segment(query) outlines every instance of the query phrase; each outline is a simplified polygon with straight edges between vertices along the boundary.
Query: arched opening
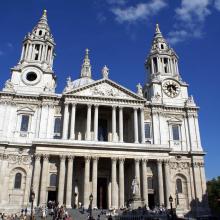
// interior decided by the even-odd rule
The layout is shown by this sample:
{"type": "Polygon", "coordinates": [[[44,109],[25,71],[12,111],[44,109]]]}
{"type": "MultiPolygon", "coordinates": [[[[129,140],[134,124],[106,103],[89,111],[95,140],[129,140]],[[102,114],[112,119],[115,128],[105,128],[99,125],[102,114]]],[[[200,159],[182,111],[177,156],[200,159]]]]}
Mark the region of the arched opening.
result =
{"type": "Polygon", "coordinates": [[[176,181],[176,187],[177,193],[183,193],[182,182],[182,181],[179,177],[176,181]]]}
{"type": "Polygon", "coordinates": [[[16,173],[14,183],[14,188],[16,189],[20,189],[21,188],[22,174],[20,173],[16,173]]]}

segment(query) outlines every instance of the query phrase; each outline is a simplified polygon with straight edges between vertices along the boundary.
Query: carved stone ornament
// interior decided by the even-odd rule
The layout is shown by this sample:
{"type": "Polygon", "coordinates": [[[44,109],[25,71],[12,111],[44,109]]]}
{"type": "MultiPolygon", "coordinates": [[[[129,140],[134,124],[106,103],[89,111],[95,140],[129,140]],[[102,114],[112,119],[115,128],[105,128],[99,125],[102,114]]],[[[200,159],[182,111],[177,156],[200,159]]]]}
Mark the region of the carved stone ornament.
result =
{"type": "Polygon", "coordinates": [[[134,100],[135,99],[124,92],[120,90],[119,89],[112,86],[107,83],[103,83],[96,86],[80,91],[75,93],[75,95],[84,96],[88,96],[105,97],[110,97],[121,98],[125,98],[134,100]]]}
{"type": "Polygon", "coordinates": [[[20,155],[8,155],[8,159],[9,163],[16,164],[24,164],[26,165],[31,163],[31,157],[28,155],[22,155],[24,156],[20,155]]]}
{"type": "Polygon", "coordinates": [[[170,162],[170,168],[176,170],[182,170],[190,168],[189,167],[189,163],[187,162],[170,162]]]}
{"type": "Polygon", "coordinates": [[[13,85],[10,79],[9,79],[5,82],[5,86],[4,89],[8,91],[14,91],[13,85]]]}

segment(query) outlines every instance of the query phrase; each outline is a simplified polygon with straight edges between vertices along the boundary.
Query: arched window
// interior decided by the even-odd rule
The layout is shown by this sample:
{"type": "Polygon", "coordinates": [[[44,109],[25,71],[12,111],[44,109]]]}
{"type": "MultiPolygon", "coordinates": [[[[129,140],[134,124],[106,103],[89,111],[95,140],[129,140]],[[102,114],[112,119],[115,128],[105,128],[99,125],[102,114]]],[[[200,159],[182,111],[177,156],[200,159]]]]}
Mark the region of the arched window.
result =
{"type": "Polygon", "coordinates": [[[61,118],[60,117],[56,117],[55,119],[54,126],[54,138],[57,139],[61,138],[61,118]]]}
{"type": "Polygon", "coordinates": [[[20,173],[16,173],[15,177],[14,186],[15,189],[20,189],[21,187],[22,174],[20,173]]]}
{"type": "Polygon", "coordinates": [[[182,185],[182,180],[178,178],[176,181],[176,187],[177,193],[182,193],[183,192],[182,185]]]}
{"type": "Polygon", "coordinates": [[[50,177],[50,186],[54,187],[55,186],[57,185],[57,175],[55,174],[51,174],[50,177]]]}
{"type": "Polygon", "coordinates": [[[148,183],[148,189],[153,189],[153,178],[152,177],[148,177],[147,179],[148,183]]]}

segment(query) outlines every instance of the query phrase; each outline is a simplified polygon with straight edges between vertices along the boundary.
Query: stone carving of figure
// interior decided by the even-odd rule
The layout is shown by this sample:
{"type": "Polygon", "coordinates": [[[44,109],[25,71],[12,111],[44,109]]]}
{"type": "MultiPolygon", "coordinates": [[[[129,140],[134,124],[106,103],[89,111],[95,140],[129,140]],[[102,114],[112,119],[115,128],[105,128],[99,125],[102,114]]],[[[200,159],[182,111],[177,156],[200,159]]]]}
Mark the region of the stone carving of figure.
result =
{"type": "Polygon", "coordinates": [[[9,78],[5,83],[5,88],[8,89],[13,89],[13,85],[11,81],[10,80],[9,78]]]}
{"type": "Polygon", "coordinates": [[[131,187],[132,191],[132,195],[134,196],[138,196],[139,194],[139,184],[136,177],[135,177],[132,182],[132,186],[131,187]]]}
{"type": "Polygon", "coordinates": [[[139,96],[143,96],[143,92],[141,84],[139,84],[141,83],[137,84],[137,93],[139,96]]]}
{"type": "Polygon", "coordinates": [[[71,80],[71,77],[69,76],[66,81],[67,86],[66,87],[64,91],[68,91],[71,90],[73,84],[71,80]]]}
{"type": "Polygon", "coordinates": [[[109,68],[105,65],[102,70],[102,72],[103,78],[107,79],[109,74],[109,68]]]}

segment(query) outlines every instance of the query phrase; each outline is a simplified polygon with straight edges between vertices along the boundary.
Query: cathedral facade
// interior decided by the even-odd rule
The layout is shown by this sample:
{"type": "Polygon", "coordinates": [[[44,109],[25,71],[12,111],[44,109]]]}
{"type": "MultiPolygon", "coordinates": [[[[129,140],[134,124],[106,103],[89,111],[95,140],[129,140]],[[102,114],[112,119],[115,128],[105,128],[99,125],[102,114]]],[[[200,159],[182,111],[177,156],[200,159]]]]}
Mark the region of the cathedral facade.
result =
{"type": "Polygon", "coordinates": [[[0,93],[0,211],[13,211],[30,206],[30,193],[32,188],[35,194],[34,206],[45,205],[49,200],[58,202],[72,208],[82,205],[87,209],[89,205],[89,195],[93,195],[92,206],[102,209],[118,209],[128,206],[132,198],[131,181],[136,180],[142,204],[151,209],[156,206],[170,207],[169,196],[173,197],[173,205],[179,213],[198,215],[208,210],[206,194],[206,180],[204,168],[204,152],[201,145],[198,121],[198,108],[192,97],[188,95],[188,84],[182,80],[178,67],[178,57],[174,50],[167,44],[157,24],[150,52],[145,63],[148,74],[147,85],[137,85],[137,92],[133,92],[110,79],[107,65],[102,68],[102,79],[93,81],[88,49],[86,49],[79,79],[73,80],[68,77],[66,86],[61,94],[55,93],[56,81],[56,76],[53,70],[54,51],[55,43],[48,24],[46,10],[32,32],[25,36],[19,63],[11,69],[12,73],[11,78],[7,80],[3,89],[0,93]]]}

